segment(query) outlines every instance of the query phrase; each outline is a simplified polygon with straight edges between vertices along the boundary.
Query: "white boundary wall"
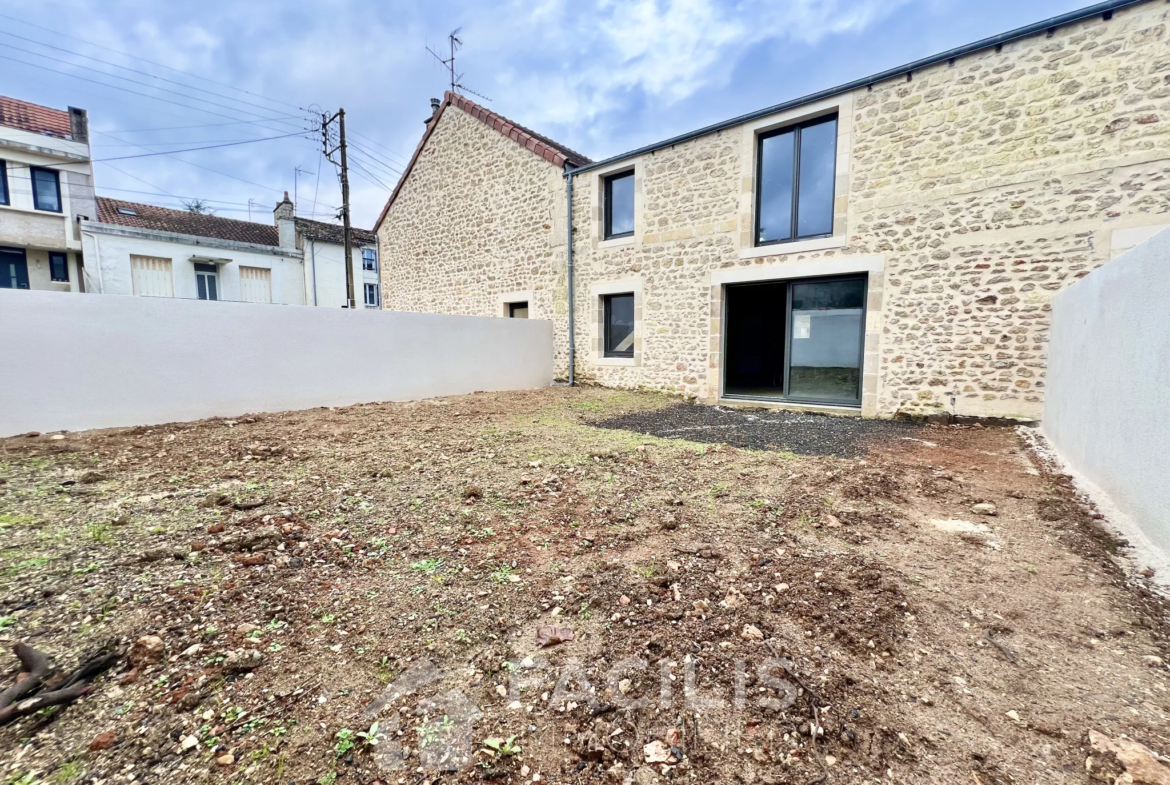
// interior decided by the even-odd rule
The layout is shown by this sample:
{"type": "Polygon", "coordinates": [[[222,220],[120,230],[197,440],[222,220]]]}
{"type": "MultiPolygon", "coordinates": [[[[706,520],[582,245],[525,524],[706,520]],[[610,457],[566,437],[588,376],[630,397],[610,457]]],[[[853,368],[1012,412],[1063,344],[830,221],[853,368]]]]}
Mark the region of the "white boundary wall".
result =
{"type": "Polygon", "coordinates": [[[1135,522],[1155,545],[1170,551],[1170,230],[1164,230],[1088,275],[1054,297],[1045,409],[1041,428],[1066,464],[1105,493],[1119,510],[1135,522]]]}
{"type": "Polygon", "coordinates": [[[31,431],[76,430],[168,422],[379,401],[410,400],[474,392],[539,388],[552,383],[552,323],[547,321],[269,305],[0,289],[0,437],[31,431]]]}

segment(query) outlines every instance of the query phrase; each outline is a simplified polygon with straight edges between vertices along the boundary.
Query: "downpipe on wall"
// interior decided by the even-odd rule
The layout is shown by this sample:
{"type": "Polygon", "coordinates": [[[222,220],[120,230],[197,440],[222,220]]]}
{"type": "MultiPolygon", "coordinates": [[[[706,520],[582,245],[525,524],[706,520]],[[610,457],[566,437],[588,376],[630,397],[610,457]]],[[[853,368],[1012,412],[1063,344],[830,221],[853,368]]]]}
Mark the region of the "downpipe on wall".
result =
{"type": "Polygon", "coordinates": [[[568,297],[568,331],[569,371],[568,382],[569,386],[575,386],[575,301],[573,247],[573,169],[566,165],[567,189],[567,275],[568,297]]]}

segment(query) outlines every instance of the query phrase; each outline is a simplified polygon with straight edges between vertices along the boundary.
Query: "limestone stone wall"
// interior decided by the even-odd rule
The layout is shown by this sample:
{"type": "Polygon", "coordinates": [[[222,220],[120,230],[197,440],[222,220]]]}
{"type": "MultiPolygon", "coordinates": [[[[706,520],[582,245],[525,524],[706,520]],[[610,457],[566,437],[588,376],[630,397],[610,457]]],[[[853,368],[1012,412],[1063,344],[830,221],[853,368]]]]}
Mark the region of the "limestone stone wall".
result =
{"type": "Polygon", "coordinates": [[[453,105],[447,106],[377,232],[384,309],[484,316],[504,316],[506,300],[529,299],[530,318],[552,319],[557,340],[555,366],[558,377],[567,375],[567,295],[565,239],[566,196],[562,170],[453,105]]]}
{"type": "Polygon", "coordinates": [[[1170,4],[1148,3],[943,63],[901,78],[576,176],[574,186],[578,377],[608,385],[665,389],[709,401],[718,399],[721,375],[721,286],[728,281],[865,270],[871,283],[866,330],[863,411],[869,415],[952,410],[962,414],[1038,417],[1042,407],[1051,297],[1110,258],[1118,237],[1170,221],[1170,4]],[[765,248],[752,248],[755,138],[763,130],[832,111],[839,112],[837,202],[834,237],[765,248]],[[635,358],[609,361],[600,356],[597,298],[626,285],[639,287],[635,358]],[[634,167],[638,204],[635,236],[622,241],[600,240],[600,176],[634,167]]]}

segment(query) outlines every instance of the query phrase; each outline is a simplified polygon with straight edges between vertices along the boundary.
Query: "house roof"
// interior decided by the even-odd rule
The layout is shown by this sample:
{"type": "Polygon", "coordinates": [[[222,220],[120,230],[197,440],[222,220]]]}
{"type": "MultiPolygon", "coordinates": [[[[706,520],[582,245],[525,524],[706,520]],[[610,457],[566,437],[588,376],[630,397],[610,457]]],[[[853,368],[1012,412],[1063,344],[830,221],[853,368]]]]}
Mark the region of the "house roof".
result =
{"type": "Polygon", "coordinates": [[[39,105],[0,95],[0,125],[6,126],[38,134],[48,135],[63,139],[72,139],[72,127],[69,112],[39,105]]]}
{"type": "Polygon", "coordinates": [[[481,106],[459,94],[446,91],[442,102],[430,121],[411,158],[374,226],[375,233],[411,172],[419,156],[437,125],[441,116],[448,106],[455,106],[558,167],[571,166],[578,167],[590,164],[592,160],[573,150],[481,106]]]}
{"type": "Polygon", "coordinates": [[[840,85],[748,113],[598,161],[589,163],[566,173],[566,176],[603,167],[685,142],[775,114],[896,78],[905,77],[930,66],[980,51],[1098,16],[1108,21],[1113,12],[1151,0],[1107,0],[1102,2],[1018,28],[840,85]]]}
{"type": "MultiPolygon", "coordinates": [[[[323,242],[338,244],[344,244],[344,231],[341,225],[317,221],[298,217],[294,219],[297,232],[307,239],[323,242]]],[[[376,237],[373,232],[351,226],[351,235],[353,242],[361,244],[376,244],[376,237]]]]}
{"type": "Polygon", "coordinates": [[[454,105],[557,166],[562,167],[567,163],[576,167],[591,163],[591,159],[571,149],[520,125],[471,101],[462,95],[448,91],[444,95],[445,101],[454,105]]]}
{"type": "Polygon", "coordinates": [[[143,229],[168,232],[276,247],[279,243],[279,235],[275,226],[196,213],[98,196],[97,201],[99,222],[143,229]],[[129,216],[126,211],[134,212],[129,216]]]}

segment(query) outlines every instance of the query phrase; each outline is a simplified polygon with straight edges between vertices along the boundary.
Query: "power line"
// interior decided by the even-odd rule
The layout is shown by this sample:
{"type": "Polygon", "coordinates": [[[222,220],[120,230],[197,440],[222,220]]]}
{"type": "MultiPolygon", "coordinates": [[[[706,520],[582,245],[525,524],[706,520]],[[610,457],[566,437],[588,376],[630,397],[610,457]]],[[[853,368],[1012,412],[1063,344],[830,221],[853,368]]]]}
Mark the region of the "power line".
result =
{"type": "MultiPolygon", "coordinates": [[[[399,176],[399,174],[395,172],[387,171],[385,167],[377,164],[372,161],[367,161],[366,164],[373,169],[369,173],[378,175],[392,181],[396,181],[399,176]]],[[[355,159],[355,165],[361,164],[361,161],[355,159]]]]}
{"type": "Polygon", "coordinates": [[[401,175],[402,171],[399,167],[378,157],[369,151],[351,142],[351,147],[373,162],[377,163],[383,168],[397,175],[401,175]]]}
{"type": "MultiPolygon", "coordinates": [[[[163,127],[132,129],[112,129],[111,133],[135,133],[168,130],[195,129],[219,127],[234,125],[254,123],[254,120],[238,120],[231,122],[223,123],[203,124],[180,126],[163,127]]],[[[303,115],[290,115],[281,115],[278,119],[299,118],[303,119],[303,115]]],[[[104,132],[97,131],[99,134],[104,132]]]]}
{"type": "Polygon", "coordinates": [[[409,159],[395,152],[386,146],[378,142],[367,136],[354,132],[351,134],[379,148],[389,155],[401,161],[404,165],[408,163],[409,159]]]}
{"type": "MultiPolygon", "coordinates": [[[[116,68],[118,68],[153,79],[165,82],[227,100],[264,110],[266,112],[272,111],[271,107],[265,107],[252,102],[207,90],[170,79],[91,56],[75,52],[40,41],[1,30],[0,34],[8,36],[50,49],[62,52],[116,68]]],[[[142,82],[77,64],[70,61],[52,57],[32,50],[11,46],[12,49],[77,67],[83,68],[114,77],[141,84],[142,82]]],[[[150,86],[155,89],[180,95],[236,111],[246,111],[233,107],[225,107],[221,104],[163,88],[150,86]]],[[[250,113],[260,115],[255,111],[250,113]]],[[[271,120],[276,118],[264,117],[271,120]]]]}
{"type": "MultiPolygon", "coordinates": [[[[113,78],[119,79],[154,90],[173,94],[212,105],[238,114],[228,115],[205,108],[181,103],[155,95],[143,93],[120,86],[92,79],[76,74],[4,55],[0,55],[4,59],[44,70],[156,100],[221,117],[239,120],[239,113],[255,115],[260,119],[250,121],[269,130],[281,130],[264,125],[261,121],[273,120],[256,112],[222,105],[208,100],[151,85],[126,77],[91,68],[16,47],[8,47],[18,51],[24,51],[36,56],[113,78]]],[[[290,121],[276,121],[286,125],[294,125],[290,121]]]]}
{"type": "MultiPolygon", "coordinates": [[[[260,184],[193,162],[184,160],[165,153],[163,153],[177,162],[217,174],[250,185],[278,193],[282,193],[282,189],[260,184]]],[[[119,141],[126,141],[108,132],[96,131],[98,134],[112,138],[119,141]]],[[[151,151],[151,148],[145,145],[139,144],[138,147],[145,150],[151,151]]]]}
{"type": "Polygon", "coordinates": [[[0,18],[4,18],[60,36],[81,42],[93,47],[113,52],[120,55],[156,66],[200,80],[228,88],[273,103],[277,103],[304,111],[304,108],[278,99],[269,98],[238,87],[194,74],[166,65],[83,39],[5,14],[0,14],[0,18]]]}
{"type": "Polygon", "coordinates": [[[378,179],[375,175],[363,166],[360,162],[356,160],[352,162],[359,174],[364,174],[363,176],[374,184],[388,191],[392,190],[378,179]]]}
{"type": "MultiPolygon", "coordinates": [[[[189,152],[235,146],[253,143],[295,137],[307,138],[304,131],[263,138],[176,150],[162,151],[154,151],[142,154],[104,158],[90,159],[89,163],[101,163],[111,161],[125,160],[189,152]]],[[[76,165],[74,164],[46,164],[37,167],[48,169],[76,165]]]]}
{"type": "MultiPolygon", "coordinates": [[[[239,121],[240,118],[227,115],[207,109],[188,105],[157,96],[151,95],[116,85],[111,84],[64,71],[6,56],[0,54],[0,58],[32,67],[67,76],[76,79],[141,96],[157,101],[168,103],[188,109],[239,121]]],[[[272,130],[280,130],[265,126],[257,119],[250,122],[272,130]]],[[[109,76],[115,75],[105,74],[109,76]]]]}

